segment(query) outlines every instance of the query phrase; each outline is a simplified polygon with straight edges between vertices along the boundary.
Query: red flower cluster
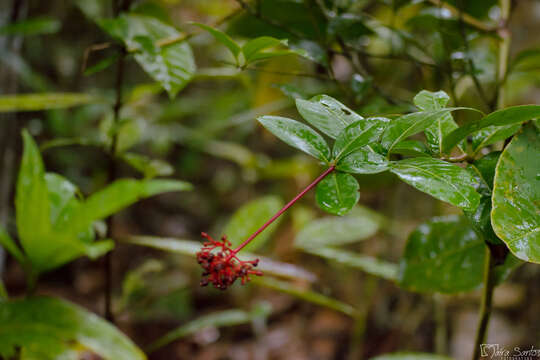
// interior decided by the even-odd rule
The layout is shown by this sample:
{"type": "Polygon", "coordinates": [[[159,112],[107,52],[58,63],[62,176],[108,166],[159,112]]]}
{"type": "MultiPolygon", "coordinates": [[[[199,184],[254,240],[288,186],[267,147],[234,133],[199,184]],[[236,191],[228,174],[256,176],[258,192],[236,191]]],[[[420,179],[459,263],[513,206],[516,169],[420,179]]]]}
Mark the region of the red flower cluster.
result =
{"type": "Polygon", "coordinates": [[[197,254],[197,260],[204,270],[203,277],[200,283],[203,286],[207,286],[210,282],[215,287],[219,289],[224,290],[235,282],[239,277],[243,285],[250,280],[249,275],[263,276],[263,272],[251,269],[258,265],[259,260],[243,261],[236,257],[236,252],[230,248],[231,244],[224,235],[220,241],[216,241],[206,233],[202,232],[201,234],[203,238],[207,239],[202,248],[197,254]],[[219,249],[216,253],[213,252],[214,249],[219,249]]]}

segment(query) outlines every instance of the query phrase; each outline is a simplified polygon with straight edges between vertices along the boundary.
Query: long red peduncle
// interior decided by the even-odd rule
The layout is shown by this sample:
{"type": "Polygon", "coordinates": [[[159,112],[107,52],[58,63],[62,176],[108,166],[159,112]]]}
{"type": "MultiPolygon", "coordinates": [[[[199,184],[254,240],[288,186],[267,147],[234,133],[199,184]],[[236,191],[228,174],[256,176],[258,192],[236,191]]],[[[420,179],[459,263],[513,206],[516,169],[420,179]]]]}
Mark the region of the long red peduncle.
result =
{"type": "Polygon", "coordinates": [[[236,255],[240,250],[246,246],[257,236],[263,231],[296,202],[306,194],[310,190],[314,187],[328,175],[335,170],[335,165],[332,165],[326,170],[310,184],[298,194],[288,203],[273,216],[263,225],[248,238],[243,242],[235,249],[231,252],[228,258],[229,259],[236,255]]]}

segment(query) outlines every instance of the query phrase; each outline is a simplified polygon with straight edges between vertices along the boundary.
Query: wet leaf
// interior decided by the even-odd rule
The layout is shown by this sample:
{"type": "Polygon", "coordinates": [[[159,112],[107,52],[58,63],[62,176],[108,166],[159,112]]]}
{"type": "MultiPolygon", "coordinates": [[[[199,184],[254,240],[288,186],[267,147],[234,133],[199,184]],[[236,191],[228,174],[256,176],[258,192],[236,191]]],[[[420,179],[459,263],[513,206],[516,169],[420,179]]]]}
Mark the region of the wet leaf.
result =
{"type": "MultiPolygon", "coordinates": [[[[269,219],[280,210],[284,204],[280,198],[276,196],[267,196],[255,199],[245,204],[233,214],[223,231],[223,235],[227,235],[233,246],[236,247],[245,240],[265,223],[269,219]]],[[[243,249],[252,251],[256,250],[266,243],[279,224],[281,218],[278,218],[274,223],[267,228],[261,233],[243,249]]]]}
{"type": "Polygon", "coordinates": [[[26,358],[51,360],[62,358],[68,353],[72,353],[69,359],[78,358],[77,353],[84,349],[98,355],[106,360],[128,359],[139,360],[146,359],[144,353],[116,328],[96,315],[76,305],[56,298],[42,297],[32,297],[10,301],[0,302],[0,353],[5,359],[15,355],[16,349],[20,347],[26,358]]]}
{"type": "Polygon", "coordinates": [[[297,121],[283,117],[273,116],[263,116],[258,118],[258,120],[264,127],[290,146],[297,148],[318,159],[326,162],[330,162],[330,149],[321,135],[320,135],[308,126],[297,121]]]}
{"type": "Polygon", "coordinates": [[[371,118],[358,121],[348,126],[338,135],[333,148],[333,156],[336,161],[338,161],[349,154],[369,144],[377,141],[384,130],[387,124],[391,120],[384,118],[371,118]]]}
{"type": "Polygon", "coordinates": [[[479,204],[480,196],[475,190],[476,181],[469,172],[456,165],[436,159],[425,157],[419,157],[403,160],[391,163],[391,171],[397,175],[404,181],[418,189],[440,200],[445,201],[466,210],[475,210],[479,204]]]}
{"type": "Polygon", "coordinates": [[[473,153],[476,153],[484,147],[506,139],[510,137],[517,132],[520,128],[522,124],[513,124],[515,125],[501,126],[491,126],[483,129],[473,134],[472,139],[472,143],[473,153]]]}
{"type": "Polygon", "coordinates": [[[331,97],[326,95],[317,95],[309,100],[297,99],[296,105],[299,112],[305,120],[327,135],[335,139],[348,126],[364,118],[359,115],[338,101],[331,97]]]}
{"type": "MultiPolygon", "coordinates": [[[[451,114],[448,112],[438,118],[436,122],[430,126],[425,131],[426,139],[431,151],[438,154],[442,154],[442,144],[445,136],[458,127],[453,119],[451,114]]],[[[451,98],[443,91],[431,92],[423,90],[415,96],[414,101],[416,106],[425,111],[430,111],[439,110],[445,108],[451,98]]]]}
{"type": "Polygon", "coordinates": [[[443,148],[444,152],[450,151],[453,147],[470,134],[485,128],[492,126],[506,126],[521,123],[535,118],[540,117],[540,105],[523,105],[519,106],[515,106],[493,112],[494,113],[489,114],[478,121],[473,121],[466,124],[451,132],[443,141],[443,148]]]}
{"type": "Polygon", "coordinates": [[[88,94],[70,93],[38,93],[34,94],[8,95],[0,95],[0,112],[10,112],[35,111],[73,107],[90,103],[97,102],[98,99],[88,94]]]}
{"type": "Polygon", "coordinates": [[[360,197],[359,185],[356,179],[350,174],[334,171],[324,178],[316,187],[316,200],[320,208],[332,214],[339,215],[344,215],[350,211],[358,201],[360,197]]]}
{"type": "Polygon", "coordinates": [[[513,253],[520,259],[531,262],[540,263],[540,144],[540,136],[537,130],[532,126],[526,126],[521,133],[516,135],[500,156],[496,169],[492,201],[493,208],[491,214],[491,220],[493,228],[498,237],[502,239],[513,253]]]}
{"type": "Polygon", "coordinates": [[[336,166],[337,170],[350,173],[363,174],[372,174],[386,171],[389,167],[389,162],[387,158],[379,152],[375,150],[379,148],[377,144],[365,146],[348,155],[339,161],[336,166]]]}
{"type": "Polygon", "coordinates": [[[421,156],[430,156],[430,152],[424,143],[420,141],[416,140],[404,140],[395,145],[392,151],[393,153],[408,156],[414,156],[412,157],[421,156]]]}

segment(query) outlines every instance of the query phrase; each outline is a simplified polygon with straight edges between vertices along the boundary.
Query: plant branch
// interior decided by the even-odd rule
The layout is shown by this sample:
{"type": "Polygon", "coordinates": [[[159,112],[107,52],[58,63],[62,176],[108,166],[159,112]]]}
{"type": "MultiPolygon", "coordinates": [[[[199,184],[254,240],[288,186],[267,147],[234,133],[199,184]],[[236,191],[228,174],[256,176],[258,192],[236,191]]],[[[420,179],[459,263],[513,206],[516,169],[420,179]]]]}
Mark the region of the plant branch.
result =
{"type": "Polygon", "coordinates": [[[480,312],[475,340],[474,350],[472,360],[477,360],[480,356],[480,345],[485,342],[490,317],[492,308],[492,299],[494,290],[496,283],[495,273],[494,271],[495,263],[494,258],[489,247],[486,246],[485,264],[484,271],[484,283],[482,295],[480,312]]]}
{"type": "Polygon", "coordinates": [[[483,22],[468,14],[462,14],[461,10],[441,0],[427,0],[436,6],[441,7],[449,11],[455,16],[462,17],[463,22],[481,31],[486,32],[492,32],[498,29],[497,27],[486,24],[483,22]]]}
{"type": "Polygon", "coordinates": [[[335,165],[332,165],[311,183],[298,194],[264,224],[256,231],[236,248],[232,251],[229,257],[231,257],[238,253],[241,249],[248,245],[251,241],[263,231],[270,225],[286,211],[299,200],[308,192],[327,176],[335,170],[335,165]]]}

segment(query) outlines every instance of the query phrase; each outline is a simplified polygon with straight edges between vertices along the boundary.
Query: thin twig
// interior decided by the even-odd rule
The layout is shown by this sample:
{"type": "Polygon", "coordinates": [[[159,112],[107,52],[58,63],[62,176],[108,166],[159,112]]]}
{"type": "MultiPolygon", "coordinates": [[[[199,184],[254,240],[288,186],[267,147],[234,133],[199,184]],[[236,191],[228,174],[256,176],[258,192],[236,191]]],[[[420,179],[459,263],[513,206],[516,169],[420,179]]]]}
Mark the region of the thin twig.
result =
{"type": "Polygon", "coordinates": [[[497,30],[497,26],[488,25],[472,16],[468,14],[464,14],[460,15],[461,10],[443,1],[439,0],[427,0],[436,6],[441,7],[449,11],[455,16],[462,17],[463,21],[467,24],[481,31],[486,32],[492,32],[497,30]]]}

